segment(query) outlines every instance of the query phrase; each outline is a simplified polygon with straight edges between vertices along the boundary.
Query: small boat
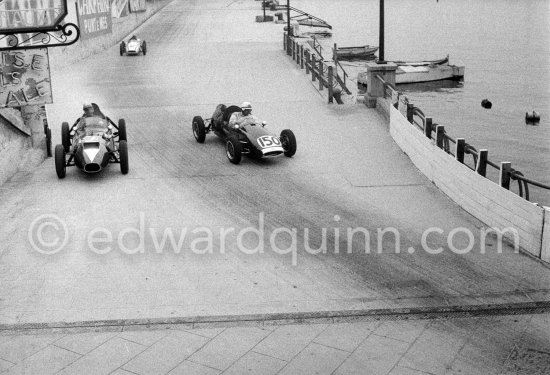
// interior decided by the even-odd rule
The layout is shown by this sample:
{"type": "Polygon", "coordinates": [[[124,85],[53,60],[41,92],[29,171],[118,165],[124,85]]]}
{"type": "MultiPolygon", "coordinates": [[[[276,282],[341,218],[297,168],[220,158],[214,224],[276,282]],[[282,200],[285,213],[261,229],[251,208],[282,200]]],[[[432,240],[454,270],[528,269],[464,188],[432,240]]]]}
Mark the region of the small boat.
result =
{"type": "Polygon", "coordinates": [[[298,19],[297,21],[299,25],[313,27],[323,28],[327,28],[331,29],[331,26],[327,23],[321,20],[315,20],[308,18],[306,19],[298,19]]]}
{"type": "Polygon", "coordinates": [[[368,58],[374,59],[374,53],[379,49],[377,47],[366,45],[365,46],[347,47],[338,47],[336,51],[337,57],[342,59],[355,58],[363,58],[370,59],[368,58]]]}
{"type": "Polygon", "coordinates": [[[406,62],[402,61],[394,61],[392,62],[398,65],[396,72],[396,84],[417,83],[451,79],[454,80],[463,80],[465,67],[463,66],[449,65],[449,56],[442,59],[427,61],[406,62]]]}

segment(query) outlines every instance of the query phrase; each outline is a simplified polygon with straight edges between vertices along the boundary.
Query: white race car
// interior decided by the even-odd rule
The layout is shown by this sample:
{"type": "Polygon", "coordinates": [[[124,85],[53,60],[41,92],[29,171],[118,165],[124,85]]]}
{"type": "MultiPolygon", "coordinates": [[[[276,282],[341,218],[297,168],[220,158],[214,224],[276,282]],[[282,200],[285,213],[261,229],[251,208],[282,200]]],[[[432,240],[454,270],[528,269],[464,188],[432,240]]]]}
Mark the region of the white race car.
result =
{"type": "Polygon", "coordinates": [[[126,53],[128,55],[139,55],[141,51],[145,56],[147,52],[147,47],[145,39],[142,41],[134,35],[126,42],[122,41],[120,44],[120,56],[122,56],[126,53]]]}

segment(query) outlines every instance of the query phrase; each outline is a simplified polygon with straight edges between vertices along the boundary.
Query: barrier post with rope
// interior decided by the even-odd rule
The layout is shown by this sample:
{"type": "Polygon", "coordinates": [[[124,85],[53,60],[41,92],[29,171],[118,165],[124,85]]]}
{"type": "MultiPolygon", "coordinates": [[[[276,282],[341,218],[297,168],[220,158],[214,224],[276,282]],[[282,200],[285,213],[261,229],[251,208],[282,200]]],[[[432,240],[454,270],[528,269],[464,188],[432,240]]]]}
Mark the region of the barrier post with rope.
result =
{"type": "Polygon", "coordinates": [[[437,125],[436,128],[436,144],[439,148],[443,149],[443,148],[445,129],[443,125],[437,125]]]}
{"type": "Polygon", "coordinates": [[[499,177],[499,185],[504,188],[508,190],[510,189],[511,169],[512,171],[511,162],[501,162],[500,166],[499,177]]]}
{"type": "Polygon", "coordinates": [[[431,139],[432,127],[432,121],[433,121],[431,117],[427,117],[425,118],[424,129],[424,133],[427,138],[431,139]]]}
{"type": "Polygon", "coordinates": [[[478,153],[478,158],[476,168],[476,172],[481,175],[481,176],[486,177],[486,173],[488,156],[488,150],[486,149],[480,149],[478,153]]]}
{"type": "Polygon", "coordinates": [[[334,90],[333,83],[334,78],[333,77],[333,68],[332,66],[328,66],[328,103],[333,103],[334,90]]]}

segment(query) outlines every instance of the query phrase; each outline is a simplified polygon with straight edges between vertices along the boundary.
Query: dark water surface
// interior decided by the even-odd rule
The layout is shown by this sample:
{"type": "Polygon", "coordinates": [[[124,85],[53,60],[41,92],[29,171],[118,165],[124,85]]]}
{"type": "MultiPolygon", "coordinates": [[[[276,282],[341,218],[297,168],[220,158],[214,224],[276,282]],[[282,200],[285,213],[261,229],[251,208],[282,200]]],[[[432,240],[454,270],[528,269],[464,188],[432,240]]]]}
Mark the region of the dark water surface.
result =
{"type": "MultiPolygon", "coordinates": [[[[522,172],[528,177],[550,185],[550,0],[385,0],[385,59],[390,60],[430,60],[450,55],[451,64],[465,65],[465,79],[461,84],[417,85],[399,85],[399,90],[404,91],[412,102],[438,123],[446,126],[447,133],[453,137],[461,137],[478,149],[485,148],[489,150],[489,159],[495,162],[512,161],[512,167],[522,172]],[[525,125],[525,113],[534,110],[540,113],[541,119],[539,126],[525,125]],[[487,97],[493,105],[491,110],[482,108],[480,102],[487,97]]],[[[333,26],[333,36],[329,43],[336,42],[341,46],[378,45],[379,11],[379,0],[290,0],[292,6],[324,19],[333,26]]],[[[550,191],[531,187],[531,201],[550,204],[550,191]]]]}

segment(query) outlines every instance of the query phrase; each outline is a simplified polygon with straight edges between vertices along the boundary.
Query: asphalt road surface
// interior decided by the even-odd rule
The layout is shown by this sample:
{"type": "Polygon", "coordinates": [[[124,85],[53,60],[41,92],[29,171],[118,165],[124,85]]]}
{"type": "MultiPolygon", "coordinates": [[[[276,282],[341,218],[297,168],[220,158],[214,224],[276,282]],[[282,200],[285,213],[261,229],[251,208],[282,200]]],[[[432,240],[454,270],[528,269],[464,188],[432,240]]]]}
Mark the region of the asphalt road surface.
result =
{"type": "Polygon", "coordinates": [[[499,254],[496,236],[480,237],[481,223],[454,204],[416,170],[405,154],[394,144],[379,113],[360,104],[328,105],[308,78],[282,50],[282,25],[254,23],[255,16],[261,14],[259,2],[219,0],[173,2],[133,33],[148,42],[148,56],[120,57],[116,46],[62,70],[53,67],[54,104],[47,107],[55,143],[60,143],[60,122],[73,122],[80,115],[83,102],[96,102],[111,119],[126,118],[131,172],[123,176],[115,163],[99,175],[86,175],[72,167],[63,181],[57,178],[52,157],[30,174],[19,174],[0,188],[0,323],[73,322],[88,320],[154,318],[203,315],[268,313],[545,301],[549,300],[550,273],[547,267],[505,244],[499,254]],[[218,103],[235,104],[250,100],[254,112],[276,134],[287,127],[295,131],[299,149],[293,158],[280,157],[267,160],[243,159],[240,165],[233,165],[226,159],[223,142],[210,133],[204,144],[197,144],[190,129],[193,116],[209,118],[218,103]]]}

